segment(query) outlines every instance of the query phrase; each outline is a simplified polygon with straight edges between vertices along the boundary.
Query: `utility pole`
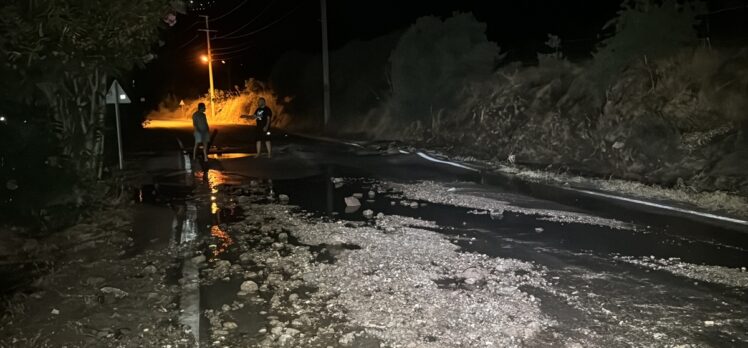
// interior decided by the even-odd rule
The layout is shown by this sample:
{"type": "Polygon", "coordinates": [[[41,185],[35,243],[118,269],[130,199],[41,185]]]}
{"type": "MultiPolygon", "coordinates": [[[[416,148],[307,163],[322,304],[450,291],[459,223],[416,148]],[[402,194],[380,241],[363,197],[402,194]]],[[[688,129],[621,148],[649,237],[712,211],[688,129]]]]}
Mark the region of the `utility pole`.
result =
{"type": "Polygon", "coordinates": [[[323,127],[323,131],[327,132],[328,125],[331,113],[330,108],[330,89],[329,66],[328,38],[327,25],[327,21],[326,0],[321,0],[321,16],[322,38],[322,42],[323,86],[324,120],[323,127]]]}
{"type": "Polygon", "coordinates": [[[211,110],[211,118],[215,121],[215,111],[214,100],[215,96],[214,89],[214,82],[213,75],[212,62],[213,62],[211,49],[210,34],[212,32],[217,32],[214,30],[209,30],[209,17],[206,15],[201,15],[205,20],[205,29],[198,29],[198,31],[203,31],[206,33],[207,51],[207,60],[208,65],[209,75],[210,90],[209,90],[211,110]]]}

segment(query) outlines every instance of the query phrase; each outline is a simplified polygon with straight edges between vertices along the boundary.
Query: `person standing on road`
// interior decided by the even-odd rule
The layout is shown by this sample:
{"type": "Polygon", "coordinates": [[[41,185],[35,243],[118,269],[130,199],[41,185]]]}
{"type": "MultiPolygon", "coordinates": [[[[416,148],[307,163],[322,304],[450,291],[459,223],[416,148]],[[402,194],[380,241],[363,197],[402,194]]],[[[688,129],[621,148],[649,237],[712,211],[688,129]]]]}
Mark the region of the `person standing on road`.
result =
{"type": "Polygon", "coordinates": [[[196,153],[198,146],[198,144],[202,144],[203,155],[204,160],[207,161],[207,154],[210,135],[209,130],[209,126],[207,121],[207,117],[205,113],[206,107],[204,103],[199,103],[197,111],[192,116],[194,132],[194,136],[195,142],[193,150],[193,160],[196,159],[196,153]]]}
{"type": "Polygon", "coordinates": [[[272,116],[272,111],[266,104],[266,100],[263,98],[259,98],[259,105],[254,114],[256,122],[256,142],[257,152],[256,156],[260,158],[261,152],[261,146],[263,141],[265,142],[268,152],[268,158],[272,158],[271,136],[270,127],[272,116]]]}

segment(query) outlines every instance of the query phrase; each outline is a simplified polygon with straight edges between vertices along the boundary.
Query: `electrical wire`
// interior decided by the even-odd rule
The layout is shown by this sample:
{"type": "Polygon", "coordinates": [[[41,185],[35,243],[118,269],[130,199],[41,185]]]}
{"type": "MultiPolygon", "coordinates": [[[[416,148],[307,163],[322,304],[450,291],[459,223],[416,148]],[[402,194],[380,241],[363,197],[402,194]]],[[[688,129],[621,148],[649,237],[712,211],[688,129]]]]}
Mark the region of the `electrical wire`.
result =
{"type": "Polygon", "coordinates": [[[273,0],[261,10],[258,14],[258,15],[253,18],[248,22],[243,25],[237,29],[225,35],[216,38],[220,38],[227,37],[236,33],[242,30],[248,26],[252,24],[257,20],[262,17],[263,14],[274,4],[275,0],[273,0]]]}
{"type": "Polygon", "coordinates": [[[248,49],[256,47],[258,45],[251,45],[246,47],[232,51],[214,54],[211,55],[219,58],[223,57],[225,58],[234,54],[248,50],[248,49]]]}
{"type": "Polygon", "coordinates": [[[243,6],[248,3],[248,0],[244,0],[238,5],[232,9],[222,15],[221,15],[216,18],[210,19],[211,22],[220,20],[221,19],[226,17],[234,12],[243,6]]]}
{"type": "Polygon", "coordinates": [[[250,36],[267,29],[271,27],[289,16],[299,8],[301,6],[296,6],[296,7],[287,13],[283,16],[272,22],[258,29],[245,34],[234,36],[226,36],[218,37],[221,39],[225,39],[229,40],[242,38],[250,36]]]}
{"type": "Polygon", "coordinates": [[[185,47],[197,39],[200,35],[201,34],[196,34],[193,38],[181,45],[176,49],[181,49],[185,47]]]}
{"type": "Polygon", "coordinates": [[[252,42],[245,42],[243,43],[242,43],[230,46],[220,47],[212,48],[213,51],[220,51],[231,50],[242,47],[246,46],[248,44],[252,44],[252,42]]]}

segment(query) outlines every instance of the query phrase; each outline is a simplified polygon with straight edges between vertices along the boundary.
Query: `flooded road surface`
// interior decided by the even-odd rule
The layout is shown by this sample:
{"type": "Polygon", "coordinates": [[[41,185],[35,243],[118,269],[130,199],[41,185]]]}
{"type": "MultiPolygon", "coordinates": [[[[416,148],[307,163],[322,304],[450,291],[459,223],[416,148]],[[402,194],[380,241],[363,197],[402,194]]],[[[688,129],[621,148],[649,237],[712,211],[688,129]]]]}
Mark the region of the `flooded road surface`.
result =
{"type": "MultiPolygon", "coordinates": [[[[273,159],[251,157],[242,135],[251,133],[245,128],[225,128],[217,139],[218,152],[205,163],[186,161],[184,171],[156,176],[154,183],[143,187],[134,230],[134,253],[172,243],[191,245],[180,257],[177,278],[182,289],[180,321],[193,329],[196,340],[207,344],[238,343],[253,345],[288,346],[288,337],[310,337],[337,337],[316,343],[346,346],[395,346],[417,340],[419,346],[507,346],[748,346],[748,234],[741,226],[726,226],[675,215],[664,215],[629,205],[559,192],[497,176],[430,162],[412,154],[379,154],[351,147],[287,137],[276,139],[273,159]],[[453,309],[456,323],[473,323],[470,312],[484,320],[500,320],[490,313],[503,314],[497,336],[489,339],[490,331],[429,322],[453,320],[446,314],[402,293],[406,284],[415,284],[412,293],[461,304],[464,295],[486,305],[482,308],[453,309]],[[341,307],[340,316],[332,315],[312,324],[291,325],[305,320],[317,298],[325,297],[329,308],[341,307]],[[380,254],[422,265],[397,265],[367,271],[371,256],[380,254]],[[322,329],[343,321],[354,322],[359,334],[344,339],[322,329]],[[421,320],[412,314],[379,307],[379,293],[387,294],[392,305],[420,306],[421,320]],[[261,288],[257,296],[245,301],[241,297],[248,280],[261,288]],[[456,273],[452,268],[474,265],[483,276],[469,277],[471,267],[456,273]],[[308,269],[303,275],[284,269],[284,262],[308,269]],[[356,197],[361,207],[346,206],[346,197],[356,197]],[[255,238],[242,232],[252,228],[266,234],[255,238]],[[443,332],[413,334],[416,327],[443,332]],[[412,243],[413,255],[407,255],[407,243],[412,243]],[[448,332],[462,332],[464,341],[448,332]],[[405,320],[396,325],[386,324],[392,320],[405,320]],[[370,282],[392,284],[383,288],[370,282]],[[306,308],[298,299],[308,297],[306,308]],[[201,256],[210,267],[201,266],[201,256]]],[[[188,144],[189,133],[170,130],[148,130],[152,146],[172,146],[167,138],[183,137],[188,144]]]]}

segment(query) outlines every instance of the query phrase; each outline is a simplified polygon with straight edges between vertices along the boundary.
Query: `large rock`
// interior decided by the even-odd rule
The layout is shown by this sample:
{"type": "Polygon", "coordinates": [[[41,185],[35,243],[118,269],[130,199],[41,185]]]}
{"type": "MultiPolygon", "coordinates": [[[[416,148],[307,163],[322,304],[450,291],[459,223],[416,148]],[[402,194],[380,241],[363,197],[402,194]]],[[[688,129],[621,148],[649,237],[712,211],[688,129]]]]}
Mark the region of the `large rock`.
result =
{"type": "Polygon", "coordinates": [[[256,293],[259,289],[258,285],[254,281],[248,280],[242,283],[240,288],[242,292],[249,293],[256,293]]]}
{"type": "Polygon", "coordinates": [[[466,284],[472,285],[480,283],[485,282],[486,275],[485,272],[477,268],[468,268],[459,274],[459,278],[462,278],[466,284]]]}
{"type": "Polygon", "coordinates": [[[351,196],[350,197],[346,197],[344,200],[347,207],[351,207],[352,208],[361,206],[361,204],[358,198],[351,196]]]}
{"type": "Polygon", "coordinates": [[[199,255],[192,258],[191,261],[196,264],[201,264],[205,263],[207,259],[206,258],[204,255],[199,255]]]}

